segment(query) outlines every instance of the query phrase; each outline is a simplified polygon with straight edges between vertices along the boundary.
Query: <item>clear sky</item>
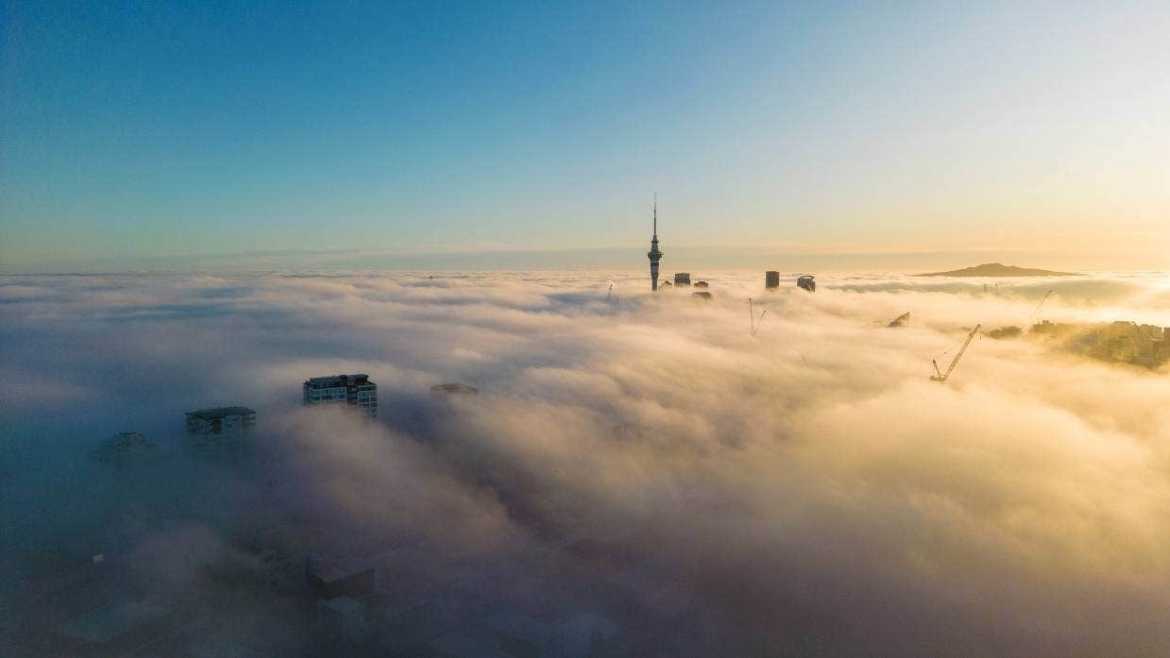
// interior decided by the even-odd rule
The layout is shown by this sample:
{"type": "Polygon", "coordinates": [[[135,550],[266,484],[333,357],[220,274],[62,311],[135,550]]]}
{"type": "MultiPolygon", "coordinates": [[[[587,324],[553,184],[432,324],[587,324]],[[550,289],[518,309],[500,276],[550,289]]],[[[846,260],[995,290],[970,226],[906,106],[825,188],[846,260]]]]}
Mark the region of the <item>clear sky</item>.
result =
{"type": "Polygon", "coordinates": [[[3,2],[0,21],[0,267],[9,271],[260,251],[368,250],[403,254],[608,248],[646,249],[651,193],[658,192],[664,249],[710,245],[811,253],[1052,252],[1099,267],[1170,267],[1170,3],[834,3],[368,2],[3,2]]]}

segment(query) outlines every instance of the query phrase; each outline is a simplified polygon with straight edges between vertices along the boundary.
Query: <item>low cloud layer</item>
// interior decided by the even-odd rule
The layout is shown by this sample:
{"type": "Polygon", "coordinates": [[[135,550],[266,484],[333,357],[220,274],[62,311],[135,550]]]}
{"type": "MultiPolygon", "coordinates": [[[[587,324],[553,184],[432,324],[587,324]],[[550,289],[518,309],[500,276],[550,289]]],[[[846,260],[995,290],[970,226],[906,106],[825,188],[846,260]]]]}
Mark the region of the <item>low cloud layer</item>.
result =
{"type": "MultiPolygon", "coordinates": [[[[591,626],[612,652],[634,655],[1154,656],[1170,652],[1165,626],[1170,584],[1170,373],[1094,362],[1031,340],[977,339],[945,386],[929,381],[931,358],[949,361],[969,327],[1127,320],[1170,326],[1170,282],[1162,275],[1117,275],[990,283],[873,275],[820,277],[815,295],[790,285],[765,294],[761,273],[711,273],[708,303],[677,289],[649,295],[642,274],[561,273],[7,277],[0,280],[1,515],[5,528],[0,565],[15,575],[0,591],[8,609],[33,596],[47,573],[98,553],[129,557],[143,597],[209,597],[247,623],[197,639],[169,639],[175,652],[212,656],[220,639],[302,656],[324,651],[310,631],[289,632],[281,598],[226,596],[209,571],[295,581],[304,554],[378,557],[383,581],[439,593],[463,612],[485,597],[494,609],[591,626]],[[182,429],[183,411],[225,404],[248,404],[259,413],[248,457],[192,455],[182,429]],[[367,372],[379,385],[378,421],[299,406],[301,380],[335,372],[367,372]],[[139,430],[161,445],[154,466],[118,469],[88,456],[110,434],[139,430]],[[473,384],[481,394],[438,399],[428,389],[443,381],[473,384]],[[893,330],[885,324],[908,311],[909,326],[893,330]]],[[[13,655],[39,655],[35,635],[0,625],[13,655]]],[[[389,630],[363,647],[378,656],[404,647],[389,630]]]]}

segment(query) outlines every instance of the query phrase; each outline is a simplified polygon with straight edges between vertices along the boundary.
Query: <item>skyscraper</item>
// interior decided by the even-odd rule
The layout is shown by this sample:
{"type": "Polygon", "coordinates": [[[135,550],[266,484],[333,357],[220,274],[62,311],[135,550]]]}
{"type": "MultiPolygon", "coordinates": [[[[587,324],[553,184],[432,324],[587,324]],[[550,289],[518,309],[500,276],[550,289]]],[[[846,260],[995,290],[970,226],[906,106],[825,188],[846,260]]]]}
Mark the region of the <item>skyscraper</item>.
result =
{"type": "Polygon", "coordinates": [[[652,290],[656,291],[658,287],[659,263],[664,254],[659,250],[657,232],[656,228],[657,224],[656,207],[656,194],[653,209],[653,231],[651,244],[651,248],[647,255],[650,261],[650,273],[652,286],[652,290]]]}
{"type": "Polygon", "coordinates": [[[303,383],[303,401],[306,406],[325,404],[343,404],[359,408],[370,417],[377,416],[377,385],[365,374],[357,374],[349,375],[339,375],[311,378],[303,383]]]}
{"type": "Polygon", "coordinates": [[[250,408],[239,406],[209,408],[186,413],[186,425],[189,433],[202,435],[215,434],[222,434],[250,429],[255,425],[256,417],[256,412],[250,408]]]}

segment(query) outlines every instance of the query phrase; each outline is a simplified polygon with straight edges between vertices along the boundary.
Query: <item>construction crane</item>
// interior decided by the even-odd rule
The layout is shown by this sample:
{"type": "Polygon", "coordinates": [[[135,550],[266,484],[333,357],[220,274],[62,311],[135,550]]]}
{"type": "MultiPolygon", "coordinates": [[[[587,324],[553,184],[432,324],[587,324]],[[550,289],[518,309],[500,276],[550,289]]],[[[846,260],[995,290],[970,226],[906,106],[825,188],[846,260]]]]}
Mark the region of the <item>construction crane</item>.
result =
{"type": "MultiPolygon", "coordinates": [[[[754,306],[752,298],[748,297],[749,305],[750,335],[755,336],[759,328],[756,324],[757,320],[754,314],[754,306]]],[[[761,323],[766,315],[768,309],[765,309],[758,318],[761,323]]]]}
{"type": "Polygon", "coordinates": [[[975,336],[981,328],[981,324],[977,324],[971,331],[965,340],[962,346],[950,364],[945,373],[941,372],[939,368],[936,360],[932,359],[932,363],[936,374],[930,377],[932,381],[936,381],[941,383],[945,383],[975,336]]]}
{"type": "Polygon", "coordinates": [[[1032,315],[1032,321],[1034,322],[1037,315],[1048,299],[1054,294],[1054,290],[1048,290],[1047,292],[1039,303],[1035,308],[1032,315]]]}

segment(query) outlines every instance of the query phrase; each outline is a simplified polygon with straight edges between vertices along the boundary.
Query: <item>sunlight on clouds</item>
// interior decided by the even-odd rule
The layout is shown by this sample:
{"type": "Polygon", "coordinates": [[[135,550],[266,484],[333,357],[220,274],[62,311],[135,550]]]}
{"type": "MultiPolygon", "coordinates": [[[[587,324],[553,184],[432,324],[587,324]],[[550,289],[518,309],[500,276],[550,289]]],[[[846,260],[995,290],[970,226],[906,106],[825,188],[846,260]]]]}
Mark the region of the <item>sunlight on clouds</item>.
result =
{"type": "MultiPolygon", "coordinates": [[[[265,515],[295,517],[308,535],[286,539],[296,551],[425,539],[436,557],[417,560],[417,572],[437,578],[446,559],[482,559],[484,574],[509,574],[508,592],[579,587],[575,572],[633,597],[644,633],[685,633],[695,654],[718,646],[750,647],[745,638],[812,638],[830,654],[848,654],[867,638],[880,638],[901,655],[1032,655],[1057,648],[1062,655],[1133,654],[1139,647],[1164,646],[1162,611],[1170,604],[1170,383],[1165,372],[1092,362],[1031,339],[977,339],[947,385],[929,382],[930,360],[953,352],[968,327],[1129,317],[1170,325],[1170,301],[1163,276],[1098,276],[1056,280],[952,281],[876,275],[821,276],[815,295],[789,286],[764,294],[759,273],[712,272],[710,303],[678,290],[649,295],[642,275],[571,273],[218,277],[100,277],[23,280],[3,294],[9,311],[2,325],[12,367],[37,374],[38,397],[67,400],[99,436],[132,425],[171,427],[182,410],[215,401],[253,404],[261,413],[260,445],[269,453],[265,515]],[[334,371],[367,372],[380,385],[380,422],[297,409],[302,379],[334,371]],[[439,400],[428,387],[452,381],[473,384],[481,394],[439,400]],[[768,316],[749,334],[748,295],[768,316]],[[678,620],[700,614],[709,627],[680,632],[678,620]],[[63,341],[87,347],[67,354],[39,348],[63,341]],[[909,310],[909,327],[888,329],[888,321],[909,310]],[[618,295],[605,299],[610,278],[618,295]]],[[[19,395],[3,411],[10,422],[26,427],[38,407],[19,395]]],[[[224,507],[246,525],[262,513],[237,504],[224,507]]],[[[73,434],[78,450],[95,437],[73,434]]],[[[28,474],[17,487],[37,485],[28,474]]]]}

